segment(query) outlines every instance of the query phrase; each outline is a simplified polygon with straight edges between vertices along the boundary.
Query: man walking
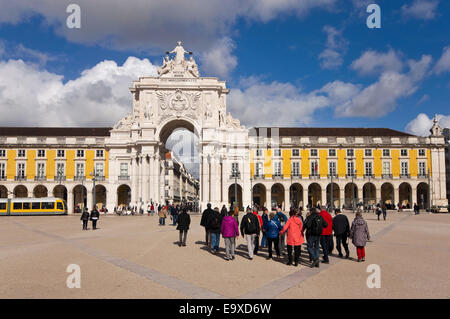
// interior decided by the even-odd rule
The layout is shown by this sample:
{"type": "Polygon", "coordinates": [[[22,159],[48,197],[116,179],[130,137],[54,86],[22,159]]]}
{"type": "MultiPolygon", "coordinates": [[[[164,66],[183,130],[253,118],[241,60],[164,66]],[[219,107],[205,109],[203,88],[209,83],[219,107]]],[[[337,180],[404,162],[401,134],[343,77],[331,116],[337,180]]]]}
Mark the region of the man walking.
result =
{"type": "Polygon", "coordinates": [[[320,213],[327,225],[324,229],[323,227],[322,233],[320,239],[320,244],[322,248],[323,252],[323,263],[329,263],[329,258],[328,256],[330,252],[332,245],[332,217],[327,211],[325,206],[322,206],[322,209],[320,213]]]}
{"type": "Polygon", "coordinates": [[[257,217],[253,214],[251,209],[248,207],[246,215],[243,216],[240,227],[240,230],[243,238],[245,238],[247,242],[247,247],[248,251],[249,259],[252,260],[254,255],[255,243],[255,239],[258,234],[259,236],[260,228],[260,223],[257,217]]]}
{"type": "Polygon", "coordinates": [[[190,216],[187,212],[187,208],[183,208],[182,212],[181,213],[178,217],[177,221],[178,227],[177,225],[177,230],[179,230],[179,241],[178,245],[181,247],[182,246],[186,246],[186,242],[187,232],[188,232],[191,220],[190,221],[190,216]]]}
{"type": "MultiPolygon", "coordinates": [[[[279,205],[276,210],[277,211],[276,216],[282,228],[283,228],[286,223],[288,219],[286,215],[281,211],[281,207],[279,205]]],[[[280,234],[279,241],[279,250],[282,255],[285,255],[284,251],[285,245],[285,238],[286,234],[284,233],[285,234],[280,234]]]]}
{"type": "Polygon", "coordinates": [[[96,224],[97,226],[97,222],[99,218],[99,213],[96,206],[94,206],[94,208],[91,213],[91,217],[90,217],[92,221],[93,230],[96,230],[97,229],[96,224]]]}
{"type": "Polygon", "coordinates": [[[211,208],[211,203],[208,203],[207,205],[207,209],[204,210],[202,214],[200,225],[204,227],[205,229],[205,242],[207,247],[211,248],[210,237],[209,229],[208,229],[207,225],[207,221],[209,217],[213,212],[213,211],[211,208]]]}
{"type": "Polygon", "coordinates": [[[88,223],[89,219],[89,212],[87,207],[86,207],[84,212],[82,214],[80,220],[82,220],[83,224],[83,230],[87,230],[88,223]]]}
{"type": "Polygon", "coordinates": [[[221,227],[221,221],[222,221],[218,207],[215,207],[211,214],[209,215],[206,223],[207,225],[208,230],[210,234],[211,248],[211,253],[216,254],[219,250],[220,237],[221,227]]]}
{"type": "Polygon", "coordinates": [[[334,236],[336,237],[336,247],[338,251],[339,255],[338,255],[341,259],[343,256],[341,249],[341,243],[344,248],[346,253],[345,259],[349,259],[349,250],[347,240],[350,231],[350,227],[349,222],[347,216],[341,214],[340,209],[336,209],[335,212],[336,216],[333,219],[332,223],[332,227],[334,232],[334,236]]]}
{"type": "Polygon", "coordinates": [[[304,232],[306,229],[307,247],[308,251],[311,259],[312,259],[311,268],[315,267],[319,267],[320,262],[319,261],[319,245],[320,237],[324,227],[325,229],[328,225],[324,219],[317,211],[317,209],[313,208],[311,214],[306,218],[303,229],[304,232]]]}
{"type": "MultiPolygon", "coordinates": [[[[258,213],[257,207],[255,206],[253,210],[253,214],[257,217],[260,223],[260,229],[263,229],[263,222],[262,218],[258,213]]],[[[259,233],[258,233],[255,238],[254,249],[254,255],[257,255],[259,248],[259,233]]]]}

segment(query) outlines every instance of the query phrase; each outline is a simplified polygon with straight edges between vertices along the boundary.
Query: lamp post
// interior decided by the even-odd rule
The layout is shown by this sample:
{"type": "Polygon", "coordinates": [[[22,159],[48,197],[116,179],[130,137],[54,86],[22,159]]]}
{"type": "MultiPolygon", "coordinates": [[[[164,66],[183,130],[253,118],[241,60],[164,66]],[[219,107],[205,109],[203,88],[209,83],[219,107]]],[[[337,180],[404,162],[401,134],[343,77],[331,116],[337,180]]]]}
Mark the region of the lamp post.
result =
{"type": "Polygon", "coordinates": [[[96,171],[94,167],[94,171],[89,175],[92,176],[93,186],[93,209],[95,209],[96,205],[96,188],[95,190],[96,184],[95,186],[96,178],[96,171]]]}
{"type": "Polygon", "coordinates": [[[354,214],[355,210],[355,192],[354,192],[355,190],[354,177],[357,172],[356,169],[355,171],[353,165],[352,167],[352,210],[354,214]]]}
{"type": "Polygon", "coordinates": [[[429,167],[428,170],[428,211],[431,212],[431,185],[430,176],[431,172],[429,167]]]}
{"type": "Polygon", "coordinates": [[[334,191],[333,178],[334,172],[335,171],[331,170],[331,192],[330,197],[331,197],[330,201],[331,203],[330,212],[332,213],[334,209],[334,191]]]}

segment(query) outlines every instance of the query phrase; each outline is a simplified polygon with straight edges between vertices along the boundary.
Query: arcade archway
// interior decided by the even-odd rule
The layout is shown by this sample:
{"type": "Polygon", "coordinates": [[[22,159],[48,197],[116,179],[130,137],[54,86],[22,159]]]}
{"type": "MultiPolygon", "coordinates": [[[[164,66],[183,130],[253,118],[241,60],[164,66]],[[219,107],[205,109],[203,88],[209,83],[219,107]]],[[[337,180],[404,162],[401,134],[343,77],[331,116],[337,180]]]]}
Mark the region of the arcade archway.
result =
{"type": "Polygon", "coordinates": [[[7,198],[8,196],[8,190],[4,185],[0,185],[0,198],[7,198]]]}
{"type": "Polygon", "coordinates": [[[242,187],[238,184],[233,184],[229,186],[228,191],[228,203],[230,206],[234,206],[236,202],[238,206],[241,211],[243,210],[242,191],[242,187]],[[237,191],[237,201],[236,199],[236,189],[237,191]],[[235,185],[237,186],[235,189],[235,185]]]}
{"type": "Polygon", "coordinates": [[[14,197],[15,198],[24,198],[28,197],[28,192],[27,188],[23,185],[19,185],[15,187],[13,191],[14,197]]]}
{"type": "Polygon", "coordinates": [[[38,185],[34,188],[33,192],[33,196],[36,198],[39,198],[48,197],[48,191],[46,187],[42,185],[38,185]]]}
{"type": "Polygon", "coordinates": [[[278,206],[281,206],[283,209],[283,205],[285,201],[284,194],[284,188],[282,184],[276,183],[271,188],[271,208],[278,206]]]}
{"type": "Polygon", "coordinates": [[[124,184],[122,185],[120,185],[117,189],[117,206],[121,207],[124,206],[129,206],[131,202],[131,189],[128,185],[124,184]]]}
{"type": "Polygon", "coordinates": [[[293,207],[298,208],[299,206],[303,206],[303,187],[299,183],[295,183],[290,186],[290,206],[293,207]]]}
{"type": "Polygon", "coordinates": [[[267,207],[266,198],[266,187],[262,184],[257,184],[253,186],[253,204],[262,207],[267,207]]]}
{"type": "Polygon", "coordinates": [[[310,207],[314,207],[318,205],[322,205],[322,198],[321,189],[320,185],[316,183],[313,183],[309,185],[308,190],[308,204],[310,207]]]}

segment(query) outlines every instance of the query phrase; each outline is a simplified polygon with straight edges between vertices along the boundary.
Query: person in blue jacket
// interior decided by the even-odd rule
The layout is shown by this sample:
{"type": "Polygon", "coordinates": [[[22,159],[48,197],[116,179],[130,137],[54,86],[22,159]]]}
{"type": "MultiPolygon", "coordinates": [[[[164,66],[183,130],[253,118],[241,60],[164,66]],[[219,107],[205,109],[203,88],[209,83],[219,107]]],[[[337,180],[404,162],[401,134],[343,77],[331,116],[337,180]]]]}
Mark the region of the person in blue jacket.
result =
{"type": "MultiPolygon", "coordinates": [[[[282,229],[288,220],[288,218],[281,210],[281,206],[280,204],[277,208],[277,212],[275,217],[279,222],[281,226],[281,230],[282,229]]],[[[285,233],[281,236],[280,237],[278,243],[280,253],[284,255],[285,241],[286,234],[285,233]]]]}
{"type": "Polygon", "coordinates": [[[280,232],[282,228],[280,223],[273,212],[271,212],[269,216],[269,219],[265,227],[265,233],[268,243],[268,249],[269,255],[266,259],[272,259],[272,243],[273,243],[276,251],[277,257],[280,257],[280,251],[278,243],[279,239],[279,232],[280,232]]]}

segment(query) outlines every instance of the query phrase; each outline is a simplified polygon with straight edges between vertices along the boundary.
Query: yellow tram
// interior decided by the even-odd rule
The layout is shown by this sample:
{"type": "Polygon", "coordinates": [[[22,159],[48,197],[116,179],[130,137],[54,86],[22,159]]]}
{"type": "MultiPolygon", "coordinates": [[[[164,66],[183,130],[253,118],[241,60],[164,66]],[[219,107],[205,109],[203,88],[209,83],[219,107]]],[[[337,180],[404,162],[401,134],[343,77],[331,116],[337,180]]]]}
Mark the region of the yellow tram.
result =
{"type": "Polygon", "coordinates": [[[67,206],[66,202],[62,199],[58,198],[14,198],[12,199],[0,199],[0,216],[27,215],[67,215],[67,206]]]}

